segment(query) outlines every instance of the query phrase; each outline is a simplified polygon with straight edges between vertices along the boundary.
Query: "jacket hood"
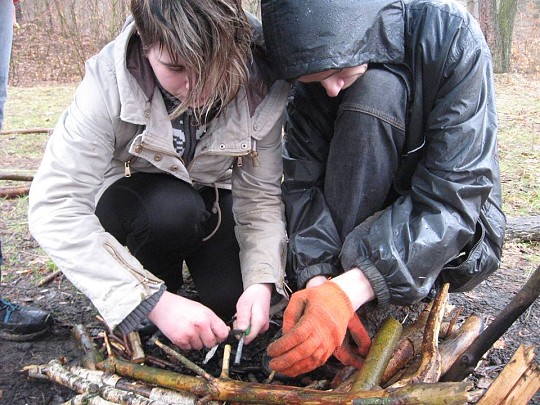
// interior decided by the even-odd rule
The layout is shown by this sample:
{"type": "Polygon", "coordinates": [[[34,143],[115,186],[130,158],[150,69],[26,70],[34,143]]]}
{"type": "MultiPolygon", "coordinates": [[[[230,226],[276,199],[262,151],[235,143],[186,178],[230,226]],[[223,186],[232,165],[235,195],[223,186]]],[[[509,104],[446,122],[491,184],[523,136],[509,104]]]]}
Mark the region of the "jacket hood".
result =
{"type": "Polygon", "coordinates": [[[279,78],[292,79],[305,75],[331,69],[356,66],[365,63],[394,63],[403,61],[404,47],[403,34],[404,30],[403,13],[403,5],[401,1],[389,0],[261,0],[261,12],[264,35],[268,53],[276,68],[279,78]]]}

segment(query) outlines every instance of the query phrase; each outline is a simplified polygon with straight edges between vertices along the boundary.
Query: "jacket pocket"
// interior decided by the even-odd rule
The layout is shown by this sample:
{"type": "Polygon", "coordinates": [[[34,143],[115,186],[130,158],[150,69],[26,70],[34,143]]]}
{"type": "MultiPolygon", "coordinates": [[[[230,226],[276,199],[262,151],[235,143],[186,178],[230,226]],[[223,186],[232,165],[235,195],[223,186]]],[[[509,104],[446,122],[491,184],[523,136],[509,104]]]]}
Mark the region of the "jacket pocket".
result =
{"type": "Polygon", "coordinates": [[[440,273],[439,280],[444,283],[450,283],[450,292],[458,292],[469,291],[485,279],[492,273],[499,268],[506,220],[503,213],[489,202],[486,202],[476,226],[476,230],[473,237],[458,256],[446,264],[440,273]]]}

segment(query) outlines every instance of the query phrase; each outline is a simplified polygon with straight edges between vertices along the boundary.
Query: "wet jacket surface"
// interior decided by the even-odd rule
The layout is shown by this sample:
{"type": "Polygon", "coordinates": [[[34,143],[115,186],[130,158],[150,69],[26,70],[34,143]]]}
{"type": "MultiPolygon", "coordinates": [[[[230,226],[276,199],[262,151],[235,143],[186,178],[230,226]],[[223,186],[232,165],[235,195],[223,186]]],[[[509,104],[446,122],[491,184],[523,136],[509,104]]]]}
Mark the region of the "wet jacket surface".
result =
{"type": "MultiPolygon", "coordinates": [[[[272,80],[267,61],[257,44],[250,85],[240,89],[238,96],[207,127],[206,133],[198,143],[193,158],[187,167],[174,149],[171,123],[160,91],[152,80],[140,83],[131,72],[143,77],[153,77],[146,60],[140,53],[133,55],[133,47],[128,45],[134,36],[135,28],[132,23],[98,54],[87,62],[85,76],[78,88],[73,102],[61,117],[48,143],[44,158],[33,182],[30,195],[29,226],[34,237],[74,285],[89,297],[111,328],[115,327],[145,300],[159,291],[164,282],[144,269],[138,260],[111,235],[104,230],[95,214],[95,206],[102,192],[111,184],[129,172],[167,173],[196,187],[215,186],[232,189],[236,232],[240,247],[241,268],[244,288],[256,283],[272,283],[282,292],[286,243],[283,206],[280,185],[282,175],[281,136],[283,113],[289,86],[283,81],[272,80]]],[[[257,37],[262,38],[259,24],[257,37]]]]}
{"type": "Polygon", "coordinates": [[[308,85],[297,82],[297,93],[288,106],[287,131],[284,147],[284,195],[289,237],[288,277],[296,280],[296,288],[303,288],[310,278],[317,275],[334,276],[357,266],[366,274],[375,290],[379,305],[389,303],[407,305],[424,298],[435,283],[450,282],[452,291],[470,290],[499,267],[506,220],[501,207],[501,192],[496,139],[497,128],[491,55],[476,21],[459,5],[453,2],[416,0],[410,1],[294,1],[263,1],[262,12],[266,40],[270,56],[279,62],[277,68],[281,77],[289,79],[316,72],[366,63],[382,66],[401,77],[409,95],[405,143],[393,183],[395,197],[374,216],[357,226],[342,242],[326,204],[322,186],[326,169],[325,160],[332,137],[332,127],[320,122],[330,109],[311,96],[308,85]]]}

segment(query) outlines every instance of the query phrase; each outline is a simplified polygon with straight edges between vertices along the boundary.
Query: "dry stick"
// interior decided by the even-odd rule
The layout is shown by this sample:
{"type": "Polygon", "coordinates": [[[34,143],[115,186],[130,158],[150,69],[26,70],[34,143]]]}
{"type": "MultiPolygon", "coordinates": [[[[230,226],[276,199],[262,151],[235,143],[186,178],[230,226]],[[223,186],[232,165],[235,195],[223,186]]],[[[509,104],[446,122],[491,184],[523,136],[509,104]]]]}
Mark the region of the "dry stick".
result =
{"type": "Polygon", "coordinates": [[[329,391],[320,391],[290,386],[279,386],[256,383],[249,383],[228,379],[214,379],[210,381],[196,377],[184,375],[165,370],[161,370],[116,359],[109,358],[98,365],[100,369],[166,388],[190,392],[199,397],[210,398],[214,400],[270,404],[299,404],[310,403],[314,405],[324,404],[363,403],[374,405],[382,404],[389,405],[405,403],[409,404],[444,403],[448,405],[465,403],[474,401],[481,395],[481,391],[471,391],[472,384],[463,382],[454,383],[417,384],[395,389],[369,391],[353,393],[340,393],[329,391]]]}
{"type": "Polygon", "coordinates": [[[52,132],[54,128],[32,128],[30,129],[25,129],[5,130],[0,132],[0,135],[23,134],[27,134],[44,133],[50,133],[52,132]]]}
{"type": "Polygon", "coordinates": [[[135,393],[125,391],[105,385],[100,387],[99,394],[101,397],[114,403],[126,405],[156,405],[156,401],[143,397],[135,393]]]}
{"type": "Polygon", "coordinates": [[[30,187],[31,186],[9,186],[7,187],[0,187],[0,197],[5,198],[13,198],[23,196],[29,193],[30,187]]]}
{"type": "Polygon", "coordinates": [[[150,341],[162,349],[165,353],[181,362],[185,366],[192,371],[198,375],[206,379],[206,380],[213,381],[214,377],[197,365],[184,356],[173,349],[164,344],[154,337],[150,341]]]}
{"type": "MultiPolygon", "coordinates": [[[[48,367],[44,367],[43,370],[48,377],[53,381],[65,386],[80,394],[86,394],[90,396],[95,396],[99,394],[103,399],[108,400],[112,403],[127,405],[151,405],[156,403],[136,394],[97,384],[83,378],[64,368],[58,360],[51,360],[48,367]]],[[[105,403],[107,402],[99,401],[97,403],[105,403]]]]}
{"type": "Polygon", "coordinates": [[[441,373],[444,374],[452,365],[473,342],[480,334],[483,329],[483,322],[482,318],[472,313],[465,321],[460,327],[460,328],[453,332],[444,340],[440,343],[439,350],[441,357],[442,366],[441,373]]]}
{"type": "Polygon", "coordinates": [[[96,363],[103,361],[104,358],[101,353],[98,352],[97,348],[88,333],[85,327],[80,324],[78,324],[73,327],[71,332],[73,337],[76,341],[80,350],[83,352],[82,361],[83,366],[88,369],[92,370],[96,370],[96,363]]]}
{"type": "Polygon", "coordinates": [[[13,169],[0,169],[0,180],[23,181],[32,181],[35,174],[35,170],[13,169]]]}
{"type": "Polygon", "coordinates": [[[526,283],[511,301],[493,321],[488,326],[453,365],[447,373],[442,376],[441,381],[461,381],[471,374],[482,357],[519,317],[536,299],[540,293],[540,265],[530,277],[526,283]]]}
{"type": "Polygon", "coordinates": [[[460,315],[463,310],[463,306],[459,308],[458,307],[455,313],[452,317],[449,324],[445,334],[445,338],[449,337],[452,333],[454,329],[454,327],[460,315]]]}
{"type": "MultiPolygon", "coordinates": [[[[499,375],[491,385],[478,403],[478,405],[494,405],[504,403],[509,403],[516,404],[519,402],[505,400],[512,392],[517,392],[515,388],[523,388],[518,384],[533,362],[535,351],[534,346],[524,346],[522,343],[499,375]]],[[[531,385],[531,378],[527,378],[527,385],[531,385]]],[[[532,394],[536,392],[540,380],[538,380],[536,387],[532,394]]],[[[525,401],[520,403],[526,404],[530,398],[525,401]]]]}
{"type": "Polygon", "coordinates": [[[131,360],[136,363],[143,363],[145,359],[145,354],[142,345],[139,333],[136,331],[131,331],[127,336],[131,350],[131,360]]]}
{"type": "Polygon", "coordinates": [[[395,349],[399,340],[402,330],[402,324],[392,317],[388,317],[382,324],[372,343],[364,364],[358,373],[351,389],[352,392],[365,391],[373,389],[379,386],[382,376],[395,349]]]}
{"type": "Polygon", "coordinates": [[[416,354],[420,352],[426,323],[432,306],[432,302],[425,306],[425,307],[414,322],[404,327],[400,340],[396,348],[382,377],[381,382],[383,386],[388,383],[391,384],[399,380],[405,368],[414,358],[416,354]]]}
{"type": "Polygon", "coordinates": [[[445,283],[440,291],[434,301],[425,327],[424,338],[422,344],[420,365],[417,370],[413,375],[408,376],[393,384],[392,387],[397,387],[421,382],[430,383],[438,381],[441,375],[442,364],[441,363],[441,356],[438,347],[438,341],[441,323],[443,319],[448,298],[449,283],[445,283]]]}
{"type": "Polygon", "coordinates": [[[61,270],[56,270],[43,278],[38,284],[38,286],[42,286],[49,283],[61,274],[62,274],[61,270]]]}
{"type": "Polygon", "coordinates": [[[231,350],[232,348],[230,344],[226,344],[224,348],[224,353],[223,357],[222,368],[220,376],[220,378],[225,379],[229,379],[230,361],[231,350]]]}

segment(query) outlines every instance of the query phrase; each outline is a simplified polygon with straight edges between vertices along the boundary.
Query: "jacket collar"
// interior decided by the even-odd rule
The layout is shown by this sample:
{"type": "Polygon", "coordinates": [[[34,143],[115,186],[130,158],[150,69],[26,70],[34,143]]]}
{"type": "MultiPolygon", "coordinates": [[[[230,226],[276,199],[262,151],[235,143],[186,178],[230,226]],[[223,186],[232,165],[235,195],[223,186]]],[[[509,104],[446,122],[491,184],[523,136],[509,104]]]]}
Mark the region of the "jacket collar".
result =
{"type": "Polygon", "coordinates": [[[142,53],[142,45],[134,23],[130,21],[124,28],[115,41],[114,50],[115,70],[121,105],[120,118],[124,121],[140,125],[146,125],[150,107],[150,103],[154,95],[155,85],[155,79],[149,63],[142,53]]]}

